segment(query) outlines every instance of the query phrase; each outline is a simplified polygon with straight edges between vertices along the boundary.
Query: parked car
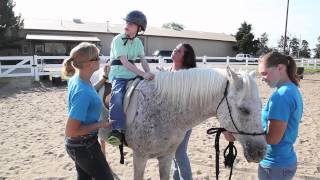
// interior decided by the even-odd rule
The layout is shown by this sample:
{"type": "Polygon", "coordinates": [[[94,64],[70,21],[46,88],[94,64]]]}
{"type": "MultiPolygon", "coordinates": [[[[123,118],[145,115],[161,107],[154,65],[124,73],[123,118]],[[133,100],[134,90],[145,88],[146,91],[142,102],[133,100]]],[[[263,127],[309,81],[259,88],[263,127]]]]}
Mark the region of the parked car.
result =
{"type": "Polygon", "coordinates": [[[236,61],[243,61],[241,62],[246,61],[246,58],[248,58],[248,62],[257,62],[257,58],[256,60],[252,55],[248,54],[244,54],[240,53],[241,54],[237,54],[236,57],[236,61]]]}
{"type": "Polygon", "coordinates": [[[153,57],[154,56],[156,61],[158,62],[158,59],[161,55],[161,57],[165,57],[167,59],[163,59],[166,61],[164,62],[171,63],[172,61],[171,57],[172,51],[173,50],[157,50],[153,53],[153,57]],[[170,57],[170,59],[167,58],[170,57]]]}

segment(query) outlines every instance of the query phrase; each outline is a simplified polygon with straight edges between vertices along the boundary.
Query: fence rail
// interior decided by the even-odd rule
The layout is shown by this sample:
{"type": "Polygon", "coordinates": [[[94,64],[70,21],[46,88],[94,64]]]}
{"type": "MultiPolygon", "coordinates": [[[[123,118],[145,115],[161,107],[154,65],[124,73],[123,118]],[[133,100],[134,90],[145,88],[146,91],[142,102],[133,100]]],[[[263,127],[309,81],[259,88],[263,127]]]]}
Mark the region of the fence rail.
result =
{"type": "MultiPolygon", "coordinates": [[[[40,76],[47,75],[51,75],[59,73],[62,67],[62,61],[68,56],[39,56],[36,55],[32,56],[0,56],[0,77],[18,77],[27,76],[34,77],[35,81],[39,81],[40,76]]],[[[246,71],[248,69],[248,65],[258,65],[258,58],[235,59],[237,57],[216,57],[200,56],[195,58],[198,62],[202,62],[203,64],[212,63],[219,65],[226,65],[224,66],[233,65],[240,65],[245,66],[246,71]]],[[[295,59],[297,66],[302,67],[316,69],[320,69],[320,59],[295,59]]],[[[150,62],[154,62],[159,64],[160,66],[164,63],[168,63],[172,62],[171,57],[155,57],[149,56],[145,58],[150,62]]],[[[110,56],[100,56],[100,64],[101,66],[106,63],[110,56]]]]}

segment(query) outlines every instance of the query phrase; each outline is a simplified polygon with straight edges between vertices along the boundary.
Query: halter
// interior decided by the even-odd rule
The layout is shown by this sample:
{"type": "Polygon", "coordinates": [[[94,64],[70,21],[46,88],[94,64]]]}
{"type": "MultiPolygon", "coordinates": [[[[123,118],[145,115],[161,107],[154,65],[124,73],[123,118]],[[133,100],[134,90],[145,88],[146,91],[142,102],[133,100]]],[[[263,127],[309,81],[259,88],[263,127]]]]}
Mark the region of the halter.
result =
{"type": "Polygon", "coordinates": [[[225,101],[226,99],[228,109],[229,115],[235,128],[237,132],[230,131],[228,130],[230,132],[234,134],[247,135],[256,136],[260,135],[264,135],[267,133],[265,132],[258,133],[254,132],[254,133],[245,132],[241,130],[239,130],[239,129],[236,125],[234,121],[233,116],[232,116],[229,104],[227,97],[228,91],[229,82],[228,80],[225,88],[225,89],[223,98],[222,98],[217,107],[216,111],[217,113],[218,109],[225,98],[225,101]]]}
{"type": "MultiPolygon", "coordinates": [[[[235,146],[234,147],[234,142],[229,142],[229,144],[224,151],[224,156],[225,160],[224,163],[225,167],[230,167],[230,169],[229,180],[231,180],[233,165],[235,159],[237,155],[237,150],[235,146]],[[227,153],[228,150],[228,155],[227,153]]],[[[229,115],[235,128],[237,132],[230,131],[228,130],[230,132],[234,134],[247,135],[256,136],[261,135],[265,135],[266,133],[267,132],[257,133],[252,133],[241,131],[236,125],[233,119],[227,97],[228,91],[229,82],[228,80],[225,89],[223,98],[222,98],[217,107],[216,112],[217,112],[220,106],[224,99],[226,99],[229,115]]],[[[220,155],[219,144],[220,134],[225,131],[227,131],[226,129],[222,128],[211,128],[207,130],[207,134],[216,134],[215,140],[216,160],[216,164],[215,162],[216,168],[216,180],[218,180],[219,172],[220,174],[219,167],[219,153],[220,155]]]]}

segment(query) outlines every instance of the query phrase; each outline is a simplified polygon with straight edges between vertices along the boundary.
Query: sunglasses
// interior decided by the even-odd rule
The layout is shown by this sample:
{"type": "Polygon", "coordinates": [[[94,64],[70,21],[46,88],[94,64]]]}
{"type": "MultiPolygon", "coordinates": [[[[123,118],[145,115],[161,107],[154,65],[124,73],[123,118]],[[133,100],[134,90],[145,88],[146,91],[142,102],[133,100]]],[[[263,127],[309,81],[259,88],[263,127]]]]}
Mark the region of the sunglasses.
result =
{"type": "Polygon", "coordinates": [[[99,61],[100,60],[99,56],[98,56],[94,58],[89,60],[90,61],[99,61]]]}

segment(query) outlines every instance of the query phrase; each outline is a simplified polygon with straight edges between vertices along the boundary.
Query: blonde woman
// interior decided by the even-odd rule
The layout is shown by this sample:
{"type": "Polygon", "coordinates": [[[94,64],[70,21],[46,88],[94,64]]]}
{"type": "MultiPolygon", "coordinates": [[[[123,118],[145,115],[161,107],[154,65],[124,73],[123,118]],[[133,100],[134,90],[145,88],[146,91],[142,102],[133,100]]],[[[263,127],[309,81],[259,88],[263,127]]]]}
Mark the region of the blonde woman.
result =
{"type": "MultiPolygon", "coordinates": [[[[97,140],[98,128],[107,128],[111,127],[111,123],[107,123],[107,121],[98,121],[102,110],[102,101],[90,81],[92,74],[99,69],[99,49],[94,44],[88,43],[81,43],[73,48],[69,58],[65,59],[64,63],[64,74],[71,77],[68,82],[68,118],[65,133],[65,143],[67,152],[74,162],[76,167],[78,180],[94,178],[96,180],[109,179],[113,179],[112,172],[101,150],[99,142],[97,140]]],[[[98,84],[100,84],[107,80],[107,76],[104,75],[102,79],[98,84]]]]}

